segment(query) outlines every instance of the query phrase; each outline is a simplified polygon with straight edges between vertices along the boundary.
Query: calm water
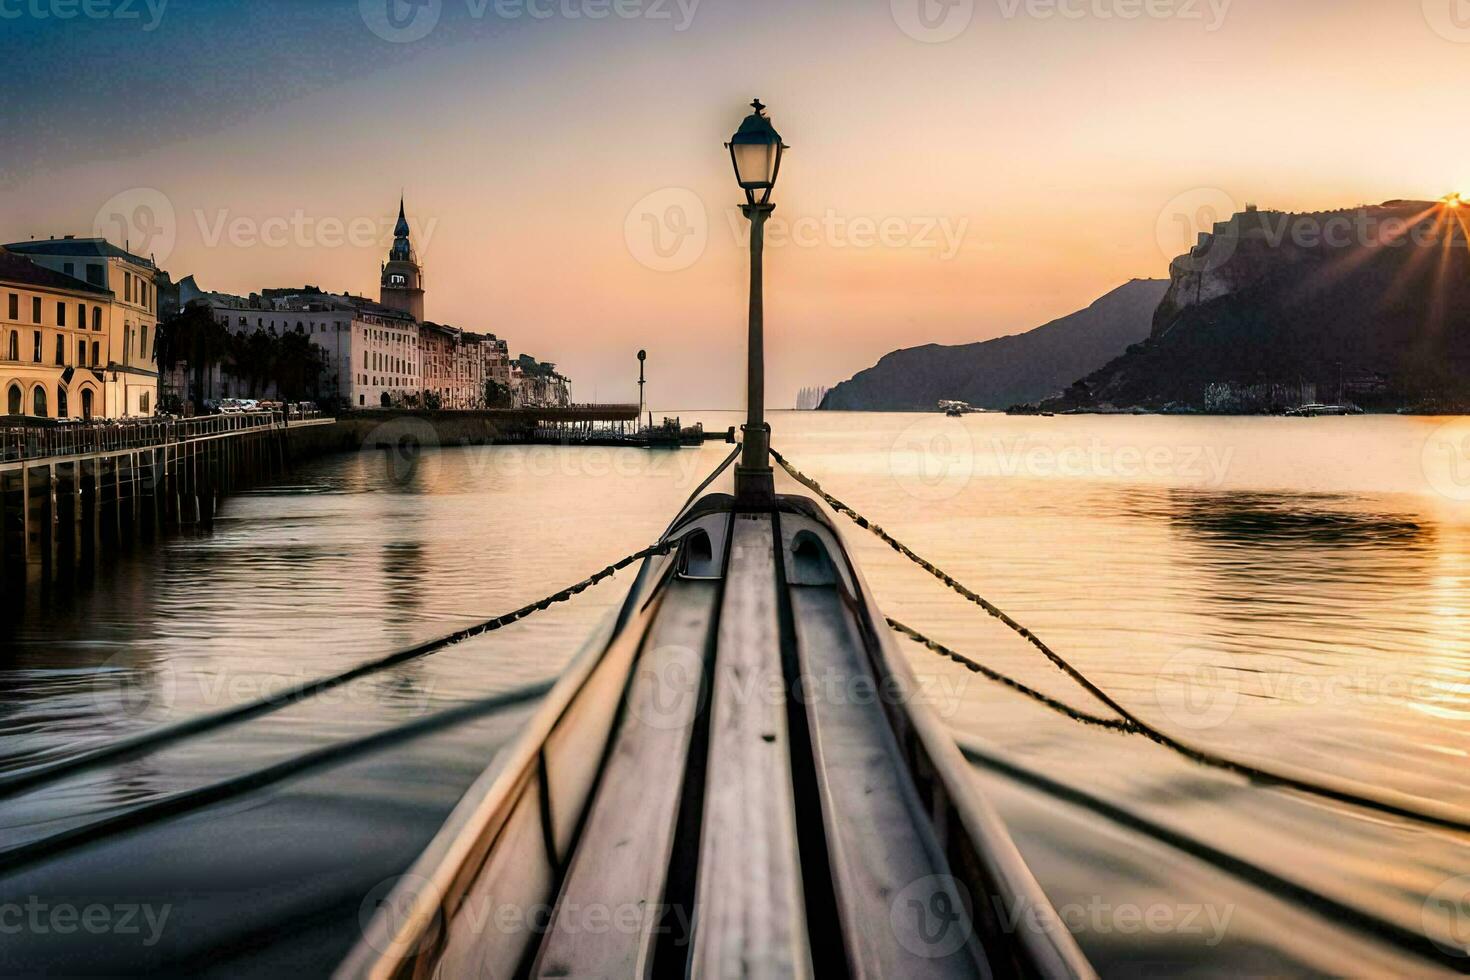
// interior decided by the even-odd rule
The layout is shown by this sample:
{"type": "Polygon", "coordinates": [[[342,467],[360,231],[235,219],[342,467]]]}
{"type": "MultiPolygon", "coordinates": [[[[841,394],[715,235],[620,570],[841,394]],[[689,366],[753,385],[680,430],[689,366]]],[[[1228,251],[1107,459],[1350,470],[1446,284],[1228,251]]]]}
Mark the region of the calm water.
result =
{"type": "MultiPolygon", "coordinates": [[[[1034,629],[1113,694],[1159,725],[1215,750],[1470,808],[1470,494],[1469,423],[1391,418],[1325,419],[1016,418],[784,413],[774,416],[775,446],[830,490],[1034,629]]],[[[369,453],[304,464],[286,484],[230,499],[212,533],[136,548],[79,598],[14,602],[0,623],[0,769],[31,764],[325,673],[535,600],[652,541],[726,446],[674,454],[555,448],[448,449],[428,454],[411,473],[369,453]]],[[[238,802],[100,844],[5,881],[4,901],[166,903],[169,917],[155,935],[62,936],[35,930],[0,942],[0,970],[326,969],[354,937],[363,896],[409,863],[454,802],[526,716],[524,711],[488,720],[238,802]]],[[[907,647],[937,711],[1010,762],[1416,934],[1454,937],[1453,903],[1470,890],[1469,840],[1270,789],[1188,763],[1147,742],[1080,727],[913,646],[907,647]]],[[[1424,973],[1430,967],[1286,897],[1271,882],[1223,869],[1087,807],[977,768],[1048,893],[1105,973],[1424,973]]],[[[8,844],[37,838],[127,806],[556,674],[632,579],[627,574],[572,603],[407,667],[221,734],[0,804],[0,831],[8,844]]],[[[1081,708],[1098,710],[1029,646],[855,527],[844,525],[884,612],[1081,708]]],[[[705,413],[706,426],[725,428],[735,416],[705,413]]]]}

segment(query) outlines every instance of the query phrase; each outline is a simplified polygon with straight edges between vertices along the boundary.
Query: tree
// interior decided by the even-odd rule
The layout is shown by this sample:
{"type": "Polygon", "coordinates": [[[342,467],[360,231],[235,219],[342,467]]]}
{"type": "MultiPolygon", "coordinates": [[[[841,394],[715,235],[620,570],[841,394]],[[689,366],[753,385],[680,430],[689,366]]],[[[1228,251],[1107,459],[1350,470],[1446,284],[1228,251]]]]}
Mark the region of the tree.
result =
{"type": "Polygon", "coordinates": [[[222,364],[232,349],[232,339],[225,327],[217,322],[212,311],[206,306],[188,306],[179,314],[160,324],[155,340],[158,362],[161,369],[172,369],[182,360],[188,364],[193,374],[192,397],[196,405],[203,404],[205,389],[205,381],[210,366],[222,364]]]}
{"type": "Polygon", "coordinates": [[[282,401],[299,401],[310,395],[317,396],[326,366],[321,349],[309,340],[306,335],[294,332],[288,332],[274,339],[271,352],[270,376],[282,401]]]}
{"type": "Polygon", "coordinates": [[[501,384],[492,379],[486,379],[485,384],[485,404],[487,408],[507,408],[512,406],[512,395],[509,387],[501,384]]]}

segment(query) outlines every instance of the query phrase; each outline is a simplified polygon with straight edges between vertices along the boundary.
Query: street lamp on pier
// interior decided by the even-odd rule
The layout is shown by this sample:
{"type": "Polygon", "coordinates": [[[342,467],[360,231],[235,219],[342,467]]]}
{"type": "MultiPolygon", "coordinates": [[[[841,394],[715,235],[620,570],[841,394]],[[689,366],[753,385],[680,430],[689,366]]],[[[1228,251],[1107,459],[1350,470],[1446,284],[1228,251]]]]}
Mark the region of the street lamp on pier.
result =
{"type": "Polygon", "coordinates": [[[786,147],[765,113],[765,108],[757,98],[752,104],[754,112],[746,118],[728,145],[738,182],[746,197],[742,211],[751,224],[750,246],[751,256],[748,349],[748,402],[747,421],[743,428],[744,444],[741,461],[736,470],[736,498],[739,503],[755,506],[767,506],[774,502],[774,480],[769,458],[769,429],[764,419],[763,277],[763,243],[765,222],[776,207],[770,201],[786,147]]]}

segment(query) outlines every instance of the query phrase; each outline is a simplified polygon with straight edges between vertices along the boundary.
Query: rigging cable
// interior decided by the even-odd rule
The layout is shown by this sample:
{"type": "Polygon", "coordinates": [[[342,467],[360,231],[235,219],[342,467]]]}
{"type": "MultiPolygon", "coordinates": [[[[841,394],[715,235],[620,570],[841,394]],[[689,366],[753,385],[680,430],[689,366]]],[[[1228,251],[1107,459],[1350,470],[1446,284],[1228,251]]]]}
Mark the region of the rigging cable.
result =
{"type": "MultiPolygon", "coordinates": [[[[818,483],[795,468],[773,448],[769,453],[792,478],[823,498],[828,505],[880,539],[971,602],[976,604],[1029,642],[1072,679],[1127,722],[1127,733],[1140,735],[1195,762],[1234,773],[1263,784],[1271,785],[1459,832],[1470,833],[1470,819],[1458,811],[1418,797],[1342,781],[1352,788],[1328,786],[1307,776],[1279,769],[1268,769],[1231,759],[1185,742],[1151,725],[1114,699],[1026,627],[897,540],[886,531],[822,489],[818,483]]],[[[968,660],[947,648],[935,651],[963,663],[968,660]]],[[[926,638],[920,640],[932,649],[939,646],[926,638]]]]}
{"type": "MultiPolygon", "coordinates": [[[[670,552],[677,542],[671,540],[672,524],[656,544],[626,557],[571,586],[540,601],[408,649],[402,650],[351,668],[335,675],[303,682],[247,703],[133,735],[63,759],[0,775],[0,800],[100,766],[140,756],[172,743],[285,708],[301,700],[410,661],[420,659],[467,640],[500,629],[559,602],[565,602],[638,561],[670,552]]],[[[737,459],[742,447],[738,442],[733,452],[696,488],[683,510],[737,459]]]]}
{"type": "Polygon", "coordinates": [[[137,757],[182,739],[200,735],[222,727],[279,710],[304,699],[401,664],[426,657],[467,640],[508,626],[556,603],[567,601],[640,560],[669,553],[675,545],[666,537],[658,543],[626,557],[570,587],[510,613],[495,617],[408,649],[401,650],[331,676],[303,682],[240,705],[139,733],[63,759],[0,776],[0,800],[105,764],[137,757]]]}
{"type": "Polygon", "coordinates": [[[313,770],[350,761],[371,752],[392,748],[398,743],[504,710],[541,700],[555,685],[554,678],[474,702],[358,739],[326,746],[256,771],[189,790],[181,791],[16,847],[0,850],[0,873],[8,874],[75,848],[193,810],[291,779],[313,770]]]}

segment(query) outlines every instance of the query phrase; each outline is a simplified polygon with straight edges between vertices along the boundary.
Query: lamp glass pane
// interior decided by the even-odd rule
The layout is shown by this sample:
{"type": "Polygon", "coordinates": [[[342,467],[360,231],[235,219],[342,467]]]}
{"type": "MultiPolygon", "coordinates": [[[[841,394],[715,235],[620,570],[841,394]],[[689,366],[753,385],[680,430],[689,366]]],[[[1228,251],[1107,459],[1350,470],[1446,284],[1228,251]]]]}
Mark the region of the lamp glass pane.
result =
{"type": "Polygon", "coordinates": [[[774,176],[777,146],[773,144],[735,144],[734,149],[736,167],[739,181],[742,186],[770,186],[774,176]]]}

